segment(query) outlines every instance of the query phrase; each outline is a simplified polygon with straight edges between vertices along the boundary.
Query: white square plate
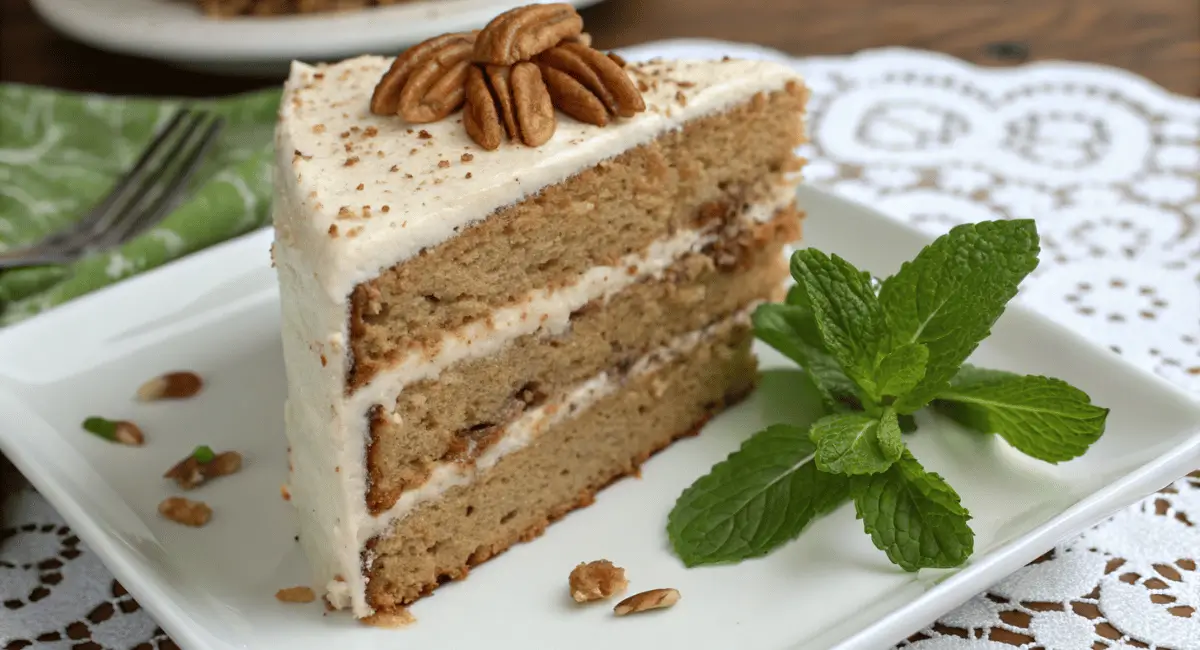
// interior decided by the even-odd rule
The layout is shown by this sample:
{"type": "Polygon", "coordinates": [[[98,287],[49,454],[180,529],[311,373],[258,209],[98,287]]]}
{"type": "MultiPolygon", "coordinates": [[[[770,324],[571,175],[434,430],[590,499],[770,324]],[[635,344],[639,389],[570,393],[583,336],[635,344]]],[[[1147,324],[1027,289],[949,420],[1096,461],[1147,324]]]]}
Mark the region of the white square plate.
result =
{"type": "MultiPolygon", "coordinates": [[[[961,569],[908,574],[895,568],[872,545],[847,507],[816,523],[801,538],[763,559],[728,566],[686,569],[670,551],[663,526],[676,495],[760,427],[779,417],[779,392],[766,388],[708,425],[700,437],[681,441],[647,463],[641,480],[623,480],[601,493],[594,505],[565,517],[536,542],[519,545],[412,607],[418,623],[402,631],[359,626],[345,614],[322,615],[321,605],[284,605],[272,598],[277,588],[308,583],[291,509],[278,495],[287,473],[281,409],[284,396],[275,277],[266,256],[272,233],[261,231],[85,298],[0,333],[0,446],[179,644],[193,650],[371,648],[755,648],[879,648],[903,638],[1071,535],[1200,465],[1200,407],[1172,386],[1021,307],[1011,307],[974,359],[984,365],[1063,377],[1112,409],[1107,434],[1081,459],[1054,467],[1017,454],[998,437],[971,434],[942,419],[926,415],[909,443],[923,464],[948,478],[974,516],[976,555],[961,569]],[[214,519],[205,529],[187,529],[157,517],[155,504],[174,492],[160,474],[198,444],[241,451],[248,459],[242,473],[203,487],[194,495],[215,507],[214,519]],[[634,588],[678,587],[684,599],[669,612],[614,620],[610,605],[575,606],[566,593],[566,576],[575,563],[605,557],[627,568],[634,588]],[[131,397],[142,381],[170,369],[193,369],[208,378],[205,393],[187,402],[140,406],[131,397]],[[147,446],[135,449],[101,441],[78,428],[89,414],[138,421],[147,433],[147,446]]],[[[884,276],[915,254],[928,239],[867,208],[804,188],[808,242],[884,276]]],[[[781,358],[762,347],[764,367],[785,366],[781,358]]]]}

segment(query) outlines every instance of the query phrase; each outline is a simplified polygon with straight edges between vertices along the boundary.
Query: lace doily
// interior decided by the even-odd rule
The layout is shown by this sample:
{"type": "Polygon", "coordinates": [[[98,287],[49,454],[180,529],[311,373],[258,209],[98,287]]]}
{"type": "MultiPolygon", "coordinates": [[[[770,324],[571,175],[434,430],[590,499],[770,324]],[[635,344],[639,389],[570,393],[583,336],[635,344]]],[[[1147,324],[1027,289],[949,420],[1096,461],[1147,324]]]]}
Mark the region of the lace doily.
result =
{"type": "MultiPolygon", "coordinates": [[[[903,50],[879,50],[855,56],[797,61],[812,87],[808,180],[937,234],[960,222],[1011,217],[1036,218],[1043,238],[1042,264],[1022,289],[1021,301],[1200,396],[1200,101],[1170,95],[1141,78],[1111,69],[1075,64],[1048,64],[988,71],[939,55],[903,50]]],[[[1057,548],[900,645],[908,650],[1051,650],[1200,649],[1200,471],[1057,548]]],[[[0,506],[0,648],[7,650],[45,643],[50,648],[175,648],[37,493],[23,489],[0,506]]]]}

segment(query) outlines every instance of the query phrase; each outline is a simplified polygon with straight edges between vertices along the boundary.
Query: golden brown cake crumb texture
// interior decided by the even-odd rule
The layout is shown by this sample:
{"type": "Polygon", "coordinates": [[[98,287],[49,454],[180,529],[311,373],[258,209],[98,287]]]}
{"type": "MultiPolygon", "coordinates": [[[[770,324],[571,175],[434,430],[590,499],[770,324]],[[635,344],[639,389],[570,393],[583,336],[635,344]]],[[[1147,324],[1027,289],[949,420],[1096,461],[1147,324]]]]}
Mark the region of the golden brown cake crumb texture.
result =
{"type": "Polygon", "coordinates": [[[591,504],[596,492],[618,478],[637,472],[642,462],[680,437],[693,434],[711,417],[750,392],[756,377],[756,364],[750,349],[753,335],[747,324],[731,320],[718,327],[692,351],[665,364],[657,371],[623,378],[619,389],[572,418],[547,429],[526,448],[505,456],[470,484],[452,488],[438,500],[427,502],[393,525],[389,533],[369,541],[365,553],[368,604],[378,612],[396,612],[446,581],[465,577],[470,568],[518,543],[538,537],[550,522],[579,507],[591,504]]]}
{"type": "Polygon", "coordinates": [[[502,209],[448,241],[383,272],[380,276],[356,287],[351,296],[349,386],[352,391],[415,350],[429,350],[446,332],[485,318],[496,308],[515,303],[534,289],[562,287],[576,281],[589,268],[616,263],[622,256],[642,251],[652,242],[691,227],[714,211],[773,198],[785,175],[800,167],[793,149],[803,141],[802,113],[805,92],[798,88],[791,92],[783,90],[749,101],[723,113],[694,120],[680,129],[590,168],[517,204],[502,209]]]}
{"type": "Polygon", "coordinates": [[[752,302],[774,297],[788,272],[782,246],[799,238],[799,215],[791,208],[779,212],[771,221],[737,231],[708,248],[679,260],[659,279],[635,284],[605,302],[599,300],[573,313],[568,331],[549,339],[535,334],[520,337],[497,355],[456,364],[434,379],[407,386],[391,408],[377,407],[371,413],[367,459],[369,508],[378,514],[394,505],[403,491],[424,483],[435,463],[454,460],[468,462],[488,447],[512,419],[609,368],[625,366],[674,338],[721,320],[752,302]]]}

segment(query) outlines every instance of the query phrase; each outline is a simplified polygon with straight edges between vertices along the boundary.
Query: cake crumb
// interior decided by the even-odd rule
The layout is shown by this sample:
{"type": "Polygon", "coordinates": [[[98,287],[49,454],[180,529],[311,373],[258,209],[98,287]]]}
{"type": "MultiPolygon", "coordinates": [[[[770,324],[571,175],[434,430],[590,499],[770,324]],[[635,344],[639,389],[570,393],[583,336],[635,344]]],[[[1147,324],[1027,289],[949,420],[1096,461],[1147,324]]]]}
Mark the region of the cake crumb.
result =
{"type": "Polygon", "coordinates": [[[470,179],[472,178],[472,174],[471,172],[467,172],[464,178],[466,179],[470,179]]]}
{"type": "Polygon", "coordinates": [[[381,208],[382,213],[386,213],[390,212],[390,206],[385,204],[381,208]]]}
{"type": "Polygon", "coordinates": [[[325,132],[326,128],[324,124],[317,124],[312,127],[313,134],[320,134],[325,132]]]}
{"type": "Polygon", "coordinates": [[[578,603],[589,602],[608,598],[625,590],[628,585],[624,569],[616,566],[607,560],[598,560],[585,563],[581,563],[572,570],[569,576],[569,584],[571,597],[578,603]]]}
{"type": "Polygon", "coordinates": [[[353,166],[359,162],[359,156],[351,156],[344,162],[344,166],[349,167],[353,166]]]}
{"type": "Polygon", "coordinates": [[[316,597],[314,592],[310,587],[302,586],[295,586],[278,590],[275,596],[278,601],[289,603],[310,603],[314,601],[316,597]]]}
{"type": "Polygon", "coordinates": [[[420,139],[430,139],[433,137],[427,130],[423,129],[417,134],[420,139]]]}
{"type": "Polygon", "coordinates": [[[284,501],[290,501],[291,497],[290,492],[286,484],[281,484],[280,488],[280,492],[281,496],[284,501]]]}
{"type": "Polygon", "coordinates": [[[368,126],[363,132],[364,137],[375,137],[378,133],[378,129],[373,126],[368,126]]]}
{"type": "Polygon", "coordinates": [[[328,233],[331,238],[337,238],[339,235],[338,226],[335,224],[331,224],[328,230],[328,233]]]}
{"type": "Polygon", "coordinates": [[[399,166],[397,165],[392,165],[390,169],[388,170],[391,172],[398,172],[399,170],[399,166]]]}
{"type": "Polygon", "coordinates": [[[475,158],[471,153],[463,153],[461,156],[461,161],[465,163],[470,162],[475,158]]]}
{"type": "Polygon", "coordinates": [[[366,184],[360,183],[356,186],[356,190],[358,191],[362,191],[364,189],[365,185],[366,184]]]}
{"type": "Polygon", "coordinates": [[[623,600],[614,607],[614,615],[621,616],[655,609],[670,608],[680,600],[680,594],[676,589],[668,588],[666,589],[656,589],[638,593],[623,600]]]}
{"type": "Polygon", "coordinates": [[[450,162],[446,160],[440,160],[438,163],[438,167],[441,168],[447,168],[450,166],[450,162]]]}
{"type": "Polygon", "coordinates": [[[392,629],[405,627],[416,622],[415,617],[406,609],[399,609],[399,610],[388,612],[379,612],[360,620],[363,624],[375,627],[392,629]]]}
{"type": "Polygon", "coordinates": [[[158,507],[159,514],[168,520],[191,527],[202,527],[208,523],[212,515],[212,510],[205,502],[192,501],[182,497],[169,497],[161,502],[158,507]]]}

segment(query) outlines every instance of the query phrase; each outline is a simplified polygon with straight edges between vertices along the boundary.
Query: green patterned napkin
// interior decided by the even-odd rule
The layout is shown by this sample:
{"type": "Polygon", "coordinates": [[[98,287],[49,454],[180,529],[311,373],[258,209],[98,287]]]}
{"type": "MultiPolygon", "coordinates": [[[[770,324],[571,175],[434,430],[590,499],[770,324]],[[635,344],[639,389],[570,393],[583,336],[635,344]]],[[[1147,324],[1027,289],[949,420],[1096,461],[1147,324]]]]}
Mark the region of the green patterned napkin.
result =
{"type": "Polygon", "coordinates": [[[196,175],[184,203],[158,225],[119,248],[64,265],[0,271],[0,326],[10,324],[112,283],[266,224],[269,220],[272,138],[280,92],[273,90],[215,100],[168,100],[75,94],[20,85],[0,84],[0,251],[29,244],[83,216],[133,164],[158,129],[183,105],[223,114],[227,124],[196,175]]]}

